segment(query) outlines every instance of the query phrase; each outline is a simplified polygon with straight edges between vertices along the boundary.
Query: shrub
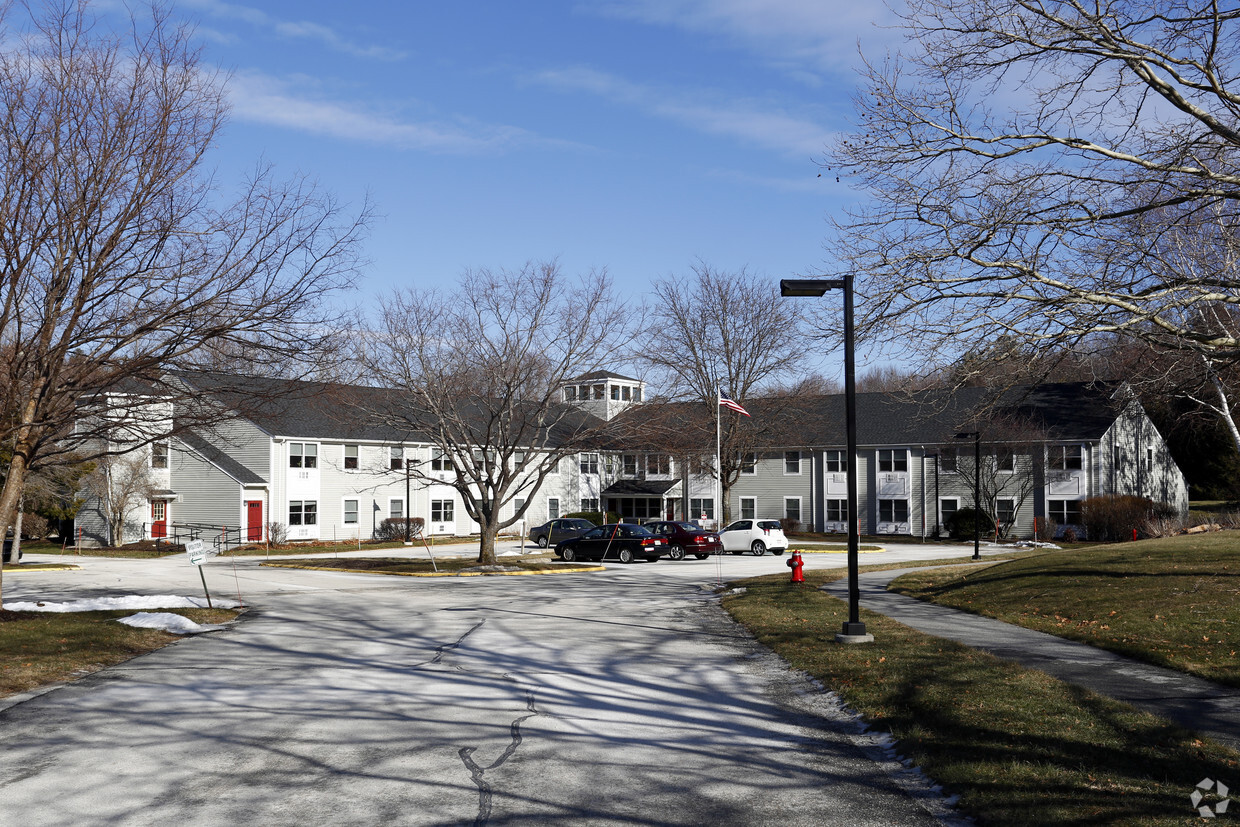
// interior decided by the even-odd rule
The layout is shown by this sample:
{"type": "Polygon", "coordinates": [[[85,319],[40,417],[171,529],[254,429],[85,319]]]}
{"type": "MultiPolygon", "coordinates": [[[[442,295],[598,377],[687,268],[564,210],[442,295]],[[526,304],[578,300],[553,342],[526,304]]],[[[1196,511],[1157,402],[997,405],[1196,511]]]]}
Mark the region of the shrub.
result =
{"type": "Polygon", "coordinates": [[[1157,504],[1146,498],[1130,495],[1105,495],[1086,499],[1081,504],[1081,523],[1090,539],[1097,541],[1116,541],[1130,539],[1134,529],[1139,531],[1146,522],[1155,517],[1165,517],[1175,514],[1174,509],[1164,504],[1157,504]]]}
{"type": "Polygon", "coordinates": [[[1061,539],[1065,543],[1075,543],[1078,539],[1075,529],[1070,526],[1065,528],[1061,539]]]}
{"type": "Polygon", "coordinates": [[[1041,542],[1050,542],[1054,540],[1059,527],[1054,519],[1047,516],[1036,517],[1035,526],[1035,539],[1041,542]]]}
{"type": "Polygon", "coordinates": [[[375,531],[375,539],[388,541],[395,540],[403,540],[406,535],[406,525],[407,523],[410,538],[417,538],[422,535],[425,523],[423,518],[385,518],[377,527],[375,531]]]}
{"type": "Polygon", "coordinates": [[[33,540],[42,540],[46,538],[50,530],[49,523],[47,519],[37,514],[27,512],[22,514],[22,534],[23,538],[33,540]]]}
{"type": "Polygon", "coordinates": [[[571,513],[564,515],[564,518],[584,519],[588,520],[596,525],[619,522],[621,516],[614,512],[608,511],[607,513],[594,511],[588,512],[581,511],[571,513]]]}
{"type": "Polygon", "coordinates": [[[953,539],[961,540],[965,539],[972,540],[975,535],[975,522],[980,523],[980,536],[985,537],[993,534],[995,529],[994,523],[990,516],[984,513],[979,514],[972,508],[961,508],[948,517],[944,524],[953,539]]]}
{"type": "Polygon", "coordinates": [[[786,533],[796,532],[800,530],[801,524],[799,520],[785,517],[780,520],[782,530],[786,533]]]}
{"type": "Polygon", "coordinates": [[[281,522],[270,522],[266,525],[268,541],[274,545],[280,545],[287,542],[287,526],[281,522]]]}

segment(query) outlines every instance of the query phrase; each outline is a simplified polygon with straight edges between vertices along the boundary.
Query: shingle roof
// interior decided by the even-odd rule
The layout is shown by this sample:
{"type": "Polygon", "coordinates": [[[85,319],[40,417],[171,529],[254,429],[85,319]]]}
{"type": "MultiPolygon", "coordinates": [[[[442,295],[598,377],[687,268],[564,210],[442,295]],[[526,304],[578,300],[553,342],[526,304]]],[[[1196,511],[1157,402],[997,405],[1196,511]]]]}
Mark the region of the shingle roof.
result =
{"type": "MultiPolygon", "coordinates": [[[[272,436],[386,442],[433,442],[433,423],[425,412],[414,408],[407,393],[396,389],[296,380],[203,373],[184,378],[220,404],[236,412],[272,436]]],[[[553,445],[567,439],[576,431],[598,427],[603,421],[576,406],[557,405],[553,412],[550,440],[553,445]]]]}
{"type": "MultiPolygon", "coordinates": [[[[996,431],[995,422],[1006,421],[1009,434],[1017,422],[1031,438],[1064,441],[1092,441],[1100,438],[1115,420],[1126,399],[1116,398],[1122,383],[1095,383],[1081,382],[1022,386],[1000,391],[980,387],[930,391],[913,394],[873,393],[857,394],[858,444],[864,446],[927,445],[949,443],[957,432],[967,430],[996,431]]],[[[735,417],[742,427],[752,430],[755,447],[777,448],[842,447],[846,444],[845,398],[843,394],[826,396],[766,398],[744,400],[750,419],[725,411],[721,415],[735,417]]],[[[695,401],[644,409],[638,405],[623,414],[634,433],[641,433],[640,424],[633,419],[646,418],[666,432],[670,423],[685,433],[708,430],[713,443],[714,420],[709,406],[695,401]]]]}
{"type": "Polygon", "coordinates": [[[183,432],[176,437],[186,447],[220,469],[239,483],[257,485],[268,481],[230,457],[220,449],[190,432],[183,432]]]}

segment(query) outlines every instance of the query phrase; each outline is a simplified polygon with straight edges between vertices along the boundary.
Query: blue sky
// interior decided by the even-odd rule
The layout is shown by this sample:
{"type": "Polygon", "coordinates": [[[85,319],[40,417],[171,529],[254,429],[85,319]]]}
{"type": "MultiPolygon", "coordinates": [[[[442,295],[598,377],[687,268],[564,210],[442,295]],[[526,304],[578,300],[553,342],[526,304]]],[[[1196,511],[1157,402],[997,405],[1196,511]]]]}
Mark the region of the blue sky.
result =
{"type": "Polygon", "coordinates": [[[655,277],[686,272],[697,259],[728,270],[744,266],[772,278],[814,274],[823,265],[827,215],[857,197],[816,165],[833,133],[849,128],[859,40],[866,54],[880,55],[893,36],[874,23],[891,20],[882,5],[831,0],[668,0],[391,2],[178,0],[178,13],[196,20],[206,62],[231,71],[232,118],[214,159],[224,181],[263,156],[284,173],[307,172],[346,201],[359,202],[368,192],[379,214],[366,250],[371,261],[360,298],[365,302],[391,287],[445,284],[470,267],[519,267],[524,261],[557,258],[569,273],[605,266],[625,294],[640,297],[655,277]]]}

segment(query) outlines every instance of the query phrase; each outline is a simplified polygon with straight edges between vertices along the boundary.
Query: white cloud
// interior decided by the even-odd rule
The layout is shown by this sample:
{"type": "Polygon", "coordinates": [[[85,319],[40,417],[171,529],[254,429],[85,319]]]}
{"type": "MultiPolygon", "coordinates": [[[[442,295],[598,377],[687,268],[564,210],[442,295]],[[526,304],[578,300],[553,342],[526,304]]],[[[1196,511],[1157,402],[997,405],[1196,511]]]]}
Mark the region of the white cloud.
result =
{"type": "Polygon", "coordinates": [[[229,93],[233,116],[242,121],[279,126],[303,132],[353,141],[439,153],[467,154],[497,151],[519,145],[547,143],[531,133],[517,127],[459,123],[416,123],[331,100],[318,100],[291,92],[293,82],[257,73],[237,73],[229,82],[229,93]]]}
{"type": "Polygon", "coordinates": [[[286,21],[275,18],[260,9],[216,0],[181,0],[182,7],[195,9],[217,18],[239,20],[259,28],[265,28],[283,37],[314,40],[335,51],[368,59],[395,61],[403,59],[407,53],[402,51],[376,45],[361,45],[342,37],[332,28],[309,21],[286,21]]]}
{"type": "Polygon", "coordinates": [[[707,133],[736,138],[748,143],[787,153],[808,156],[821,155],[831,131],[817,123],[764,106],[758,102],[712,100],[709,94],[676,92],[634,84],[619,77],[587,68],[543,71],[534,77],[537,81],[556,88],[583,91],[654,115],[678,122],[707,133]]]}
{"type": "Polygon", "coordinates": [[[885,27],[894,24],[897,20],[884,3],[853,0],[602,0],[578,5],[578,12],[601,14],[648,24],[673,27],[696,33],[723,37],[756,53],[794,73],[811,68],[818,71],[845,72],[856,62],[858,40],[868,54],[879,54],[899,40],[899,34],[885,27]]]}

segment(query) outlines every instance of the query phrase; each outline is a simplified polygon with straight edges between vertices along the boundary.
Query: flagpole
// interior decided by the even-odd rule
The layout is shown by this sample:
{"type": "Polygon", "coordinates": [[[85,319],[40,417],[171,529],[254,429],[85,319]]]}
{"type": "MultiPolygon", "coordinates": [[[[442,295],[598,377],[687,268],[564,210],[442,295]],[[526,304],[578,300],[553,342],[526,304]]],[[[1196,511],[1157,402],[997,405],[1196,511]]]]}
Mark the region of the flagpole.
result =
{"type": "Polygon", "coordinates": [[[718,388],[715,408],[716,418],[716,463],[715,467],[717,480],[716,485],[716,530],[721,529],[724,515],[724,505],[722,501],[722,478],[721,455],[721,415],[722,399],[718,388]]]}

